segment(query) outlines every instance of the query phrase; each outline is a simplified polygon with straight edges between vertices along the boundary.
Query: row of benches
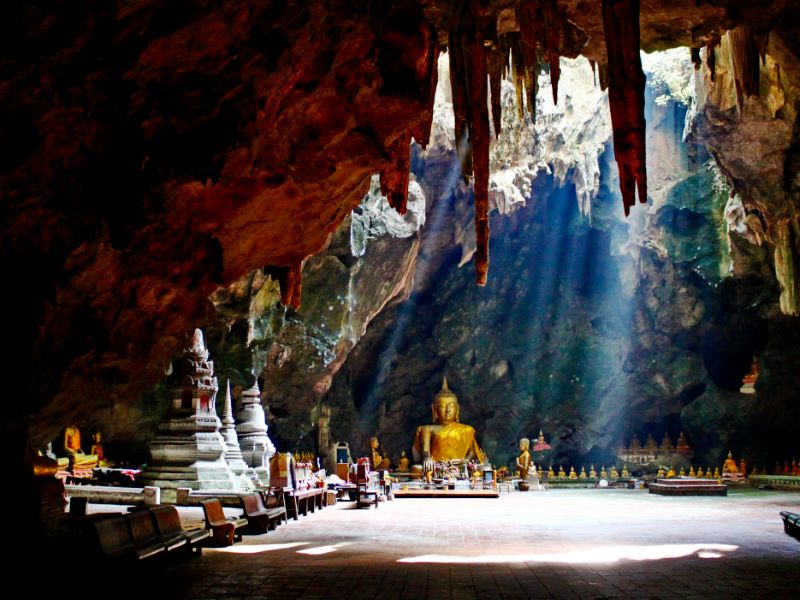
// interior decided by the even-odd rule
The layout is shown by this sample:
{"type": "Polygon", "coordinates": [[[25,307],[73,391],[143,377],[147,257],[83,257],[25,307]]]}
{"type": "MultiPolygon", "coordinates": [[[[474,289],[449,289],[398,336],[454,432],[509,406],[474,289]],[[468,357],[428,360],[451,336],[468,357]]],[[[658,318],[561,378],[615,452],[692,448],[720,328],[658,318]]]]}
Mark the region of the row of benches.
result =
{"type": "Polygon", "coordinates": [[[95,515],[86,518],[95,545],[100,555],[108,561],[136,561],[181,551],[202,553],[201,543],[211,535],[208,530],[187,531],[183,529],[177,509],[172,506],[162,505],[137,510],[126,515],[112,514],[95,515]]]}
{"type": "MultiPolygon", "coordinates": [[[[205,521],[205,529],[188,531],[183,528],[178,511],[174,506],[166,505],[133,508],[129,514],[100,514],[76,519],[75,524],[81,527],[81,533],[98,554],[110,562],[136,561],[166,555],[178,554],[178,549],[201,554],[203,544],[213,543],[218,546],[227,546],[242,538],[242,531],[251,534],[261,534],[274,529],[288,519],[283,493],[266,494],[266,498],[260,493],[256,492],[239,497],[243,513],[241,517],[226,517],[220,500],[215,498],[201,500],[205,521]]],[[[293,515],[297,518],[296,505],[293,515]]]]}

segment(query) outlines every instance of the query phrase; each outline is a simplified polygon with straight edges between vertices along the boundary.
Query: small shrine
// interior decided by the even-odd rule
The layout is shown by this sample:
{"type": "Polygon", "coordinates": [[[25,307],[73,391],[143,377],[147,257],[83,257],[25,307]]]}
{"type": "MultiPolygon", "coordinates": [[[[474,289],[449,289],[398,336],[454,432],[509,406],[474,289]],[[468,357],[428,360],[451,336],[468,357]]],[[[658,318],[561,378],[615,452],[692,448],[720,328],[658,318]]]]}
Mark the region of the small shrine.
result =
{"type": "Polygon", "coordinates": [[[629,444],[618,449],[617,453],[619,458],[624,462],[632,464],[646,464],[661,461],[670,461],[676,454],[690,460],[694,454],[693,450],[686,439],[682,431],[674,445],[668,434],[665,434],[661,444],[657,446],[652,434],[648,435],[644,447],[635,434],[629,444]]]}
{"type": "Polygon", "coordinates": [[[235,426],[235,422],[233,415],[230,380],[227,381],[224,406],[220,432],[225,442],[225,447],[224,458],[236,476],[242,475],[248,467],[243,458],[235,426]]]}
{"type": "Polygon", "coordinates": [[[264,411],[261,401],[261,392],[256,381],[253,386],[242,392],[241,402],[237,416],[236,430],[244,462],[248,465],[247,475],[262,485],[269,485],[270,479],[270,472],[269,461],[276,451],[274,446],[267,434],[268,428],[264,411]]]}
{"type": "Polygon", "coordinates": [[[225,459],[226,443],[220,431],[221,422],[216,412],[216,399],[218,385],[201,330],[195,329],[191,347],[185,349],[173,363],[175,367],[169,379],[172,396],[165,418],[159,423],[156,435],[150,443],[151,461],[137,479],[140,483],[166,488],[186,487],[195,490],[232,490],[236,488],[236,477],[225,459]]]}
{"type": "Polygon", "coordinates": [[[751,365],[749,372],[742,378],[742,385],[739,391],[744,394],[756,394],[755,385],[760,374],[759,367],[759,361],[757,356],[754,356],[751,365]]]}

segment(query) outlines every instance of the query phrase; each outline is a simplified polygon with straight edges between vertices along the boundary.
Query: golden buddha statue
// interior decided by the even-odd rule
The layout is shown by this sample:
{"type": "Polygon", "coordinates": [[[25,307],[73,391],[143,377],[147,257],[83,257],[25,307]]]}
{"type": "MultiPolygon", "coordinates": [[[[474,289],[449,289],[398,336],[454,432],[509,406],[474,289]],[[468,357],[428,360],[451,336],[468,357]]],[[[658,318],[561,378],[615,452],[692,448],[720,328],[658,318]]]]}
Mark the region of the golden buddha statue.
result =
{"type": "Polygon", "coordinates": [[[91,448],[91,454],[97,456],[99,466],[105,468],[109,468],[114,466],[114,463],[106,458],[102,442],[102,434],[100,431],[96,431],[92,436],[93,442],[91,448]]]}
{"type": "Polygon", "coordinates": [[[618,479],[619,477],[619,473],[615,465],[611,467],[610,473],[610,477],[613,479],[618,479]]]}
{"type": "Polygon", "coordinates": [[[681,467],[678,474],[679,477],[685,477],[685,471],[684,467],[681,467]]]}
{"type": "Polygon", "coordinates": [[[665,476],[665,472],[662,466],[659,466],[658,470],[657,471],[656,478],[664,478],[665,476]]]}
{"type": "Polygon", "coordinates": [[[79,429],[75,426],[69,426],[65,428],[63,444],[63,449],[69,459],[71,469],[88,470],[95,468],[98,462],[98,457],[93,454],[85,454],[81,447],[81,437],[79,429]]]}
{"type": "Polygon", "coordinates": [[[570,480],[577,479],[577,474],[573,466],[570,467],[570,472],[568,477],[570,480]]]}
{"type": "Polygon", "coordinates": [[[689,472],[688,476],[691,478],[696,478],[696,473],[693,466],[691,466],[689,472]]]}
{"type": "Polygon", "coordinates": [[[602,465],[600,473],[600,478],[603,479],[608,479],[608,474],[604,465],[603,467],[602,465]]]}
{"type": "Polygon", "coordinates": [[[387,457],[383,457],[380,453],[380,444],[378,439],[375,435],[370,438],[370,444],[372,468],[374,470],[385,470],[389,468],[390,464],[390,459],[387,457]]]}
{"type": "Polygon", "coordinates": [[[523,480],[527,478],[532,462],[531,455],[529,450],[530,446],[530,442],[528,438],[522,438],[519,442],[519,446],[520,454],[517,458],[516,465],[519,472],[519,477],[523,480]]]}
{"type": "Polygon", "coordinates": [[[597,477],[597,473],[593,464],[592,464],[590,468],[589,477],[591,479],[596,479],[597,477]]]}
{"type": "Polygon", "coordinates": [[[410,468],[410,461],[406,454],[406,450],[402,450],[401,455],[398,461],[398,467],[400,472],[408,472],[410,468]]]}
{"type": "Polygon", "coordinates": [[[435,461],[468,460],[476,459],[481,463],[485,461],[485,457],[476,440],[474,428],[459,422],[459,415],[460,409],[456,395],[448,388],[447,381],[445,376],[440,392],[435,396],[431,407],[434,424],[418,426],[412,450],[416,462],[422,462],[425,471],[432,470],[435,461]]]}
{"type": "Polygon", "coordinates": [[[720,478],[720,472],[719,467],[715,467],[714,471],[713,478],[720,478]]]}
{"type": "Polygon", "coordinates": [[[726,459],[723,465],[722,473],[739,473],[739,468],[735,461],[732,457],[732,453],[733,452],[729,451],[726,459]]]}
{"type": "Polygon", "coordinates": [[[672,478],[676,477],[676,473],[673,467],[671,466],[670,466],[667,472],[667,478],[672,478]]]}
{"type": "Polygon", "coordinates": [[[556,476],[555,472],[553,468],[552,464],[551,464],[548,470],[548,479],[554,479],[556,476]]]}
{"type": "Polygon", "coordinates": [[[564,466],[559,466],[558,477],[560,479],[564,479],[568,476],[567,475],[563,467],[564,466]]]}
{"type": "Polygon", "coordinates": [[[587,478],[587,474],[584,466],[582,464],[580,471],[577,478],[583,480],[587,478]]]}

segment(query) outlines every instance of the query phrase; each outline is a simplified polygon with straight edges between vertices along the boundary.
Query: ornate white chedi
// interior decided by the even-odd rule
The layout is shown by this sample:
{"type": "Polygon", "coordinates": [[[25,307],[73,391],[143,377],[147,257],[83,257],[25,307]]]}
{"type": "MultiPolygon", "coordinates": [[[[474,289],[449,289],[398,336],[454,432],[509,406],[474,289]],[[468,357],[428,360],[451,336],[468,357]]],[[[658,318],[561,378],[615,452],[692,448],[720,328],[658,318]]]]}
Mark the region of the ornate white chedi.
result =
{"type": "Polygon", "coordinates": [[[215,403],[218,385],[213,373],[213,362],[209,360],[201,330],[195,329],[191,347],[185,349],[173,363],[175,367],[169,379],[172,395],[167,414],[158,426],[157,433],[150,444],[151,461],[137,479],[140,483],[167,488],[187,487],[196,490],[231,490],[236,488],[236,477],[224,457],[226,445],[220,431],[221,423],[216,411],[215,403]]]}
{"type": "Polygon", "coordinates": [[[238,439],[233,416],[230,380],[227,381],[224,406],[220,432],[225,442],[225,447],[224,458],[236,476],[242,475],[247,469],[248,465],[244,462],[238,439]]]}
{"type": "Polygon", "coordinates": [[[239,443],[244,461],[252,469],[246,474],[262,485],[269,485],[269,460],[275,453],[275,448],[267,434],[268,427],[261,401],[261,394],[256,381],[252,387],[242,392],[241,402],[237,416],[236,430],[238,434],[239,443]]]}

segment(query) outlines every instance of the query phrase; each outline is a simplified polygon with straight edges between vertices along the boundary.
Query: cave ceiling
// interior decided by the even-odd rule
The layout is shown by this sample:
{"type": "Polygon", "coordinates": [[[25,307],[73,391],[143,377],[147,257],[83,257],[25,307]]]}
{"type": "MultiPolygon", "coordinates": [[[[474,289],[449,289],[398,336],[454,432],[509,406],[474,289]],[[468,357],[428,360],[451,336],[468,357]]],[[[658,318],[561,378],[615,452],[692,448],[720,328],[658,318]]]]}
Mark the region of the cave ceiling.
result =
{"type": "Polygon", "coordinates": [[[461,158],[464,173],[474,174],[478,283],[490,276],[486,195],[489,140],[498,105],[485,81],[497,80],[509,50],[520,94],[532,94],[532,73],[545,64],[557,85],[558,57],[584,55],[595,63],[601,85],[608,85],[625,208],[645,193],[641,67],[638,50],[715,45],[726,30],[747,23],[746,35],[757,51],[768,32],[796,54],[797,3],[687,0],[523,1],[399,2],[337,1],[278,2],[238,1],[195,2],[156,0],[104,2],[100,1],[12,2],[5,6],[0,41],[2,268],[11,308],[3,360],[13,375],[11,419],[37,414],[43,427],[30,439],[34,446],[49,438],[66,417],[80,415],[95,403],[126,402],[160,379],[174,351],[214,313],[208,296],[259,266],[279,280],[285,305],[299,305],[302,261],[323,247],[336,227],[359,203],[376,172],[393,207],[405,210],[410,139],[424,145],[429,134],[439,52],[449,46],[457,133],[468,136],[471,145],[461,158]]]}

